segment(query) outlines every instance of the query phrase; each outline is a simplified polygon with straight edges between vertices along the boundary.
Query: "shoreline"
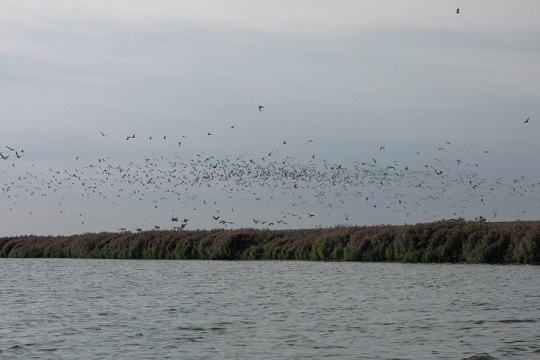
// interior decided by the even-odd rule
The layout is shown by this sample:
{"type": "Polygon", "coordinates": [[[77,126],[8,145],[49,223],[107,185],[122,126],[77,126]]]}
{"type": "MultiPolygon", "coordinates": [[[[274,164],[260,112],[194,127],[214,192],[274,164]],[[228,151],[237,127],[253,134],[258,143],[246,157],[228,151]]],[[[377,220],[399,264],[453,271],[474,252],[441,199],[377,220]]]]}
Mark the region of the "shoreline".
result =
{"type": "Polygon", "coordinates": [[[200,230],[151,230],[139,232],[106,232],[64,236],[41,236],[29,235],[0,238],[0,258],[66,258],[103,259],[238,260],[288,260],[435,263],[504,264],[540,264],[540,221],[487,222],[483,220],[467,221],[459,219],[409,225],[343,226],[327,228],[292,230],[229,229],[200,230]]]}

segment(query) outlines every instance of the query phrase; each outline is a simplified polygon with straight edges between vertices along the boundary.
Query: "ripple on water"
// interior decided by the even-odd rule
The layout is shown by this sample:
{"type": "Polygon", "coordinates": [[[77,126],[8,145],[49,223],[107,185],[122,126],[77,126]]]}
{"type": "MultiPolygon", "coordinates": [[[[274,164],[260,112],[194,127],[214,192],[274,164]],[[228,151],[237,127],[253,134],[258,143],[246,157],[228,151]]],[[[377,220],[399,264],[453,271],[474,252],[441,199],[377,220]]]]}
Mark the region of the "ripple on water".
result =
{"type": "Polygon", "coordinates": [[[0,353],[2,358],[13,359],[45,358],[126,359],[140,358],[241,359],[317,359],[327,357],[342,359],[375,358],[453,359],[538,358],[540,343],[539,319],[536,309],[540,308],[540,298],[534,291],[540,287],[539,267],[495,266],[277,262],[125,261],[49,259],[0,259],[2,267],[0,302],[0,353]]]}

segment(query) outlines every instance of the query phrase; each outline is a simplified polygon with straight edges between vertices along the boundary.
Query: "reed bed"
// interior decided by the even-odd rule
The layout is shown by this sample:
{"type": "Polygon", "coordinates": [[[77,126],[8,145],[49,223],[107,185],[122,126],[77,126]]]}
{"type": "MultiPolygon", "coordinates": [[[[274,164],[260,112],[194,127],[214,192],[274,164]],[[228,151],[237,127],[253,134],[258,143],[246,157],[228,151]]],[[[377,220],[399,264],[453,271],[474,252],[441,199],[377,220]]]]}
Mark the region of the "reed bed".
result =
{"type": "Polygon", "coordinates": [[[226,230],[222,229],[189,231],[157,230],[138,232],[95,233],[67,236],[38,236],[30,235],[0,238],[0,257],[19,258],[84,258],[107,259],[177,259],[230,260],[295,260],[428,263],[540,264],[540,221],[524,221],[491,223],[484,220],[466,221],[459,219],[411,225],[392,226],[388,225],[355,227],[341,226],[326,228],[295,230],[264,230],[246,229],[226,230]]]}

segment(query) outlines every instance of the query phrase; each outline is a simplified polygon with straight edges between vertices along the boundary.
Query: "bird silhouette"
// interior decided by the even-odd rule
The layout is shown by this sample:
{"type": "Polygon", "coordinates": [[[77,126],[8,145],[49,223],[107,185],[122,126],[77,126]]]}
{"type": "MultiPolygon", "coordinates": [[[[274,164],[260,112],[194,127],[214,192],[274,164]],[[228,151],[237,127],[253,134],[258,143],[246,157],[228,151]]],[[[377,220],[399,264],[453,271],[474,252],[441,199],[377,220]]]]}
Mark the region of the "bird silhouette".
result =
{"type": "Polygon", "coordinates": [[[258,106],[259,111],[263,111],[261,110],[265,108],[262,106],[258,106]]]}
{"type": "Polygon", "coordinates": [[[456,14],[460,14],[460,9],[459,6],[456,10],[456,14]]]}
{"type": "Polygon", "coordinates": [[[523,122],[525,123],[529,123],[529,121],[530,117],[529,117],[523,122]]]}
{"type": "MultiPolygon", "coordinates": [[[[83,199],[111,199],[105,189],[109,189],[119,192],[113,196],[119,200],[130,196],[142,201],[147,196],[152,196],[151,208],[163,208],[171,195],[184,204],[186,209],[198,210],[192,205],[200,201],[207,207],[220,206],[219,202],[202,199],[196,188],[221,188],[229,199],[263,203],[283,197],[280,201],[291,201],[283,206],[297,208],[296,214],[283,212],[283,221],[272,218],[261,218],[255,213],[251,224],[257,226],[280,226],[292,221],[317,221],[324,225],[325,215],[316,207],[325,206],[341,212],[340,219],[356,221],[342,211],[349,200],[365,202],[367,207],[402,212],[404,218],[415,213],[406,206],[415,204],[420,208],[428,201],[448,201],[453,196],[449,191],[461,185],[463,197],[458,199],[465,202],[477,197],[481,205],[489,206],[489,193],[507,187],[512,195],[531,196],[540,194],[536,181],[531,180],[532,188],[525,189],[525,179],[520,178],[512,184],[506,184],[502,178],[490,183],[490,178],[481,178],[479,174],[471,173],[469,168],[481,166],[464,157],[457,159],[435,158],[426,151],[422,151],[432,163],[437,162],[437,168],[425,163],[421,164],[385,163],[383,158],[369,162],[354,161],[335,163],[323,159],[323,153],[310,152],[300,159],[286,153],[288,147],[283,146],[278,149],[262,149],[261,155],[241,154],[237,157],[215,157],[201,151],[191,158],[185,158],[194,142],[180,141],[169,137],[172,146],[178,150],[186,146],[185,155],[170,155],[176,158],[171,160],[157,153],[139,159],[115,163],[108,156],[96,157],[92,163],[78,162],[78,168],[51,169],[47,172],[33,173],[13,173],[12,181],[3,178],[10,175],[7,170],[11,163],[1,162],[0,171],[2,182],[0,186],[0,203],[6,203],[6,209],[15,210],[16,200],[24,196],[51,196],[50,192],[57,193],[63,201],[69,189],[82,189],[83,199]],[[419,192],[418,202],[412,201],[412,194],[401,194],[395,197],[385,195],[395,188],[414,189],[414,193],[419,192]]],[[[233,209],[228,216],[223,209],[215,208],[206,221],[232,227],[239,223],[232,217],[233,209]]],[[[7,146],[0,154],[0,160],[12,159],[16,166],[17,159],[26,154],[23,150],[7,146]]],[[[174,230],[184,230],[188,220],[170,216],[176,213],[171,213],[165,218],[174,230]]],[[[442,141],[441,147],[434,147],[431,152],[442,154],[451,150],[450,141],[442,141]]],[[[166,136],[140,133],[140,139],[160,139],[166,136]]],[[[126,137],[135,144],[135,134],[119,138],[121,143],[126,137]]],[[[486,156],[493,151],[479,149],[486,156]]],[[[279,139],[283,144],[298,145],[279,139]]],[[[385,151],[385,147],[379,145],[380,152],[385,151]]],[[[523,122],[528,123],[531,118],[526,118],[523,122]]],[[[454,215],[463,213],[458,210],[454,215]]],[[[204,128],[200,135],[204,136],[204,128]]]]}

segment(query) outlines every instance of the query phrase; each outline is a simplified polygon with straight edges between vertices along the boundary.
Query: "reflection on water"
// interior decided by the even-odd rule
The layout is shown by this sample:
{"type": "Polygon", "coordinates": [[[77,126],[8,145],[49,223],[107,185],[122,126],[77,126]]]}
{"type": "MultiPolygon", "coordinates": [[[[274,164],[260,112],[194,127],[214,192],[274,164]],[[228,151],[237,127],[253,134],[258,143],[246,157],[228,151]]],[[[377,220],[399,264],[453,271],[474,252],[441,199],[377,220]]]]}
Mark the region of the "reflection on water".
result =
{"type": "Polygon", "coordinates": [[[0,304],[0,358],[21,359],[41,358],[130,359],[161,359],[165,358],[214,359],[319,359],[325,357],[340,359],[379,358],[436,359],[539,358],[540,351],[540,266],[432,265],[298,262],[125,261],[50,259],[0,259],[0,304]]]}

